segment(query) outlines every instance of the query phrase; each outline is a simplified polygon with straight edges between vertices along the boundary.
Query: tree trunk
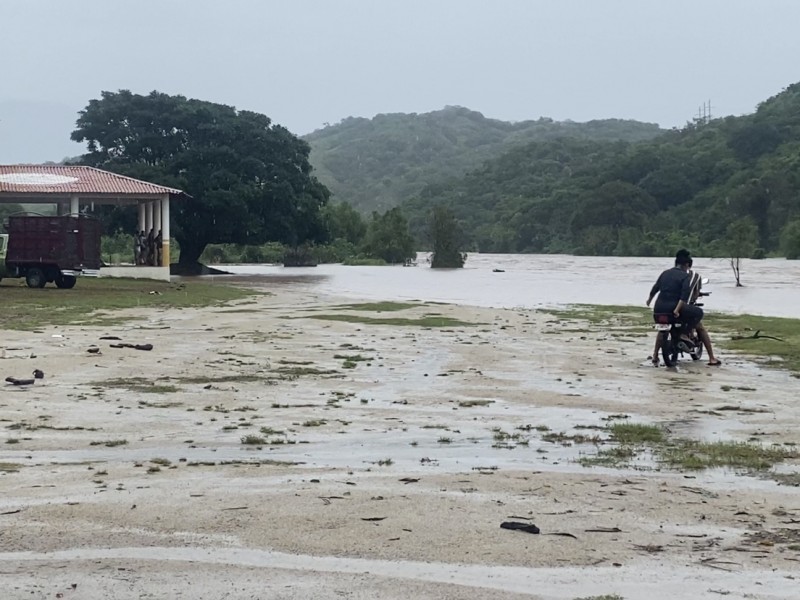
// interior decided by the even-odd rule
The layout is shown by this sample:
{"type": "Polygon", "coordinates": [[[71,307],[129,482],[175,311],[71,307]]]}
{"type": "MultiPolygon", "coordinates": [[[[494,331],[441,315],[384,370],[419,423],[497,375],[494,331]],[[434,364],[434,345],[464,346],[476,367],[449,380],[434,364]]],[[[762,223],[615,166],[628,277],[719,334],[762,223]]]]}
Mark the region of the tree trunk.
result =
{"type": "Polygon", "coordinates": [[[180,246],[180,251],[178,263],[178,269],[182,272],[188,273],[201,271],[199,259],[205,249],[207,242],[194,239],[181,239],[177,239],[180,246]]]}
{"type": "Polygon", "coordinates": [[[736,287],[743,287],[740,281],[740,258],[731,258],[730,261],[731,266],[734,273],[735,278],[736,282],[736,287]]]}

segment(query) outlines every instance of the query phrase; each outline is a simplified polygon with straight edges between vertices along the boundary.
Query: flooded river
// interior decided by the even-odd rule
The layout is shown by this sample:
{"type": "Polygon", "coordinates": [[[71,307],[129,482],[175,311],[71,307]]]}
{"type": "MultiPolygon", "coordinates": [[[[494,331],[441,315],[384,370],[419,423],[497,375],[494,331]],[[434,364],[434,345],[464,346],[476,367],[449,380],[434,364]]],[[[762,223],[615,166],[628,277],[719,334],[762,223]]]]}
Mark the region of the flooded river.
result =
{"type": "MultiPolygon", "coordinates": [[[[322,265],[312,268],[288,268],[270,265],[228,265],[221,267],[235,274],[263,280],[268,284],[285,284],[307,288],[313,292],[366,300],[422,300],[491,307],[536,307],[572,304],[643,305],[660,271],[671,266],[670,258],[584,257],[561,255],[525,255],[471,254],[463,270],[431,270],[425,262],[427,255],[420,255],[419,267],[349,267],[341,265],[322,265]]],[[[746,313],[800,318],[800,261],[788,261],[784,259],[744,260],[741,271],[744,287],[737,288],[728,259],[697,259],[695,269],[711,281],[705,289],[713,293],[706,301],[706,311],[746,313]]]]}

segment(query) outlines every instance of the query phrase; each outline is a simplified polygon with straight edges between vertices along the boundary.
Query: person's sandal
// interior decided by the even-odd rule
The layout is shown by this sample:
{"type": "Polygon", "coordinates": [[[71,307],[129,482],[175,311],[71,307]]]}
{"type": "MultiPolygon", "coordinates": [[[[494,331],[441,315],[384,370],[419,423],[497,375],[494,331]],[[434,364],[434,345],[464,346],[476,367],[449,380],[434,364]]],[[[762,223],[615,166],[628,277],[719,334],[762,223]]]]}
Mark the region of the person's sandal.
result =
{"type": "Polygon", "coordinates": [[[722,364],[722,362],[718,359],[713,360],[715,361],[709,361],[707,364],[707,366],[721,366],[722,364]]]}

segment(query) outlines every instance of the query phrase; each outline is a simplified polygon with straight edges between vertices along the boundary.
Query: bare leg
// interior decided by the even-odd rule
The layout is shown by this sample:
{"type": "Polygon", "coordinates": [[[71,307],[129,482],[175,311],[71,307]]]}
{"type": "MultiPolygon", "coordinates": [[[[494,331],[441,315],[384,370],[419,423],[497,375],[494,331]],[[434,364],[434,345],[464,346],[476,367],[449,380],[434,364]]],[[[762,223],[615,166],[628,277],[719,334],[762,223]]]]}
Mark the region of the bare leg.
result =
{"type": "Polygon", "coordinates": [[[655,345],[651,359],[654,365],[657,366],[659,365],[659,352],[661,348],[661,335],[659,332],[656,337],[655,345]]]}
{"type": "Polygon", "coordinates": [[[709,359],[709,363],[716,363],[717,360],[714,354],[709,334],[705,328],[702,324],[698,324],[697,328],[697,332],[704,346],[707,353],[709,359]]]}

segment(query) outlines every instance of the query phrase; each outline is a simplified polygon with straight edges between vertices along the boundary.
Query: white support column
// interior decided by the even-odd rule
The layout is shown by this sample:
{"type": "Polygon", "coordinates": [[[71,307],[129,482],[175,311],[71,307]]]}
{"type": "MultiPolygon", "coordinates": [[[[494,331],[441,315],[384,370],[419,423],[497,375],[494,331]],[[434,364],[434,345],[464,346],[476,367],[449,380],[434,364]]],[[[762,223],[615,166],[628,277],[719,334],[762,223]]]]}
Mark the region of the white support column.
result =
{"type": "Polygon", "coordinates": [[[153,223],[154,235],[157,236],[159,232],[162,228],[162,200],[158,200],[153,202],[154,207],[153,214],[153,223]]]}
{"type": "Polygon", "coordinates": [[[153,227],[153,202],[147,202],[145,206],[145,236],[149,235],[150,231],[153,227]]]}
{"type": "Polygon", "coordinates": [[[161,210],[161,223],[162,247],[161,266],[166,267],[170,267],[170,200],[169,195],[165,195],[160,202],[161,210]]]}
{"type": "Polygon", "coordinates": [[[70,196],[70,215],[78,215],[80,211],[79,200],[79,196],[70,196]]]}
{"type": "Polygon", "coordinates": [[[145,229],[146,225],[145,204],[140,201],[137,206],[138,212],[138,228],[137,233],[144,231],[146,235],[145,229]]]}

